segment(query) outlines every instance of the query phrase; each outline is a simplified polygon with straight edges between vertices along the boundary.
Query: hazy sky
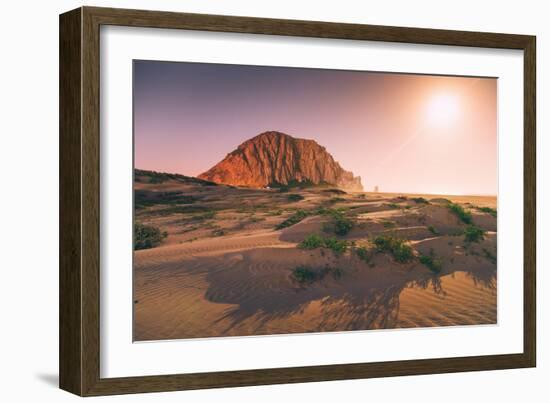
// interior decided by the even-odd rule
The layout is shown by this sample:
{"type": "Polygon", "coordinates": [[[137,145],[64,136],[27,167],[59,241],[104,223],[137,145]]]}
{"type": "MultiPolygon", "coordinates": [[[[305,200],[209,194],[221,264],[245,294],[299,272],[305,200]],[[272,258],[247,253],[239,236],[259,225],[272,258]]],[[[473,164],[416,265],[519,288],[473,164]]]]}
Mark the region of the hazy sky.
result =
{"type": "Polygon", "coordinates": [[[361,176],[364,189],[370,192],[377,184],[380,191],[453,194],[497,194],[497,80],[489,78],[471,78],[253,66],[145,61],[134,61],[134,104],[135,168],[178,173],[195,176],[209,169],[244,141],[264,131],[277,130],[299,138],[314,139],[328,150],[343,168],[361,176]]]}

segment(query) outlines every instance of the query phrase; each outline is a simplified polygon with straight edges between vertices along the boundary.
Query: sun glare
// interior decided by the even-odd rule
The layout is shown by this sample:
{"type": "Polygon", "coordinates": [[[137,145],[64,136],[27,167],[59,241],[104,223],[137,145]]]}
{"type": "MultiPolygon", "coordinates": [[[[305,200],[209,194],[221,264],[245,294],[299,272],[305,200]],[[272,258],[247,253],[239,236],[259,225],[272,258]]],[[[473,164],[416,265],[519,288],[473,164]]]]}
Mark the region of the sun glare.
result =
{"type": "Polygon", "coordinates": [[[458,96],[453,94],[441,93],[432,96],[428,101],[426,109],[426,119],[428,124],[441,127],[449,126],[456,122],[460,111],[460,108],[458,96]]]}

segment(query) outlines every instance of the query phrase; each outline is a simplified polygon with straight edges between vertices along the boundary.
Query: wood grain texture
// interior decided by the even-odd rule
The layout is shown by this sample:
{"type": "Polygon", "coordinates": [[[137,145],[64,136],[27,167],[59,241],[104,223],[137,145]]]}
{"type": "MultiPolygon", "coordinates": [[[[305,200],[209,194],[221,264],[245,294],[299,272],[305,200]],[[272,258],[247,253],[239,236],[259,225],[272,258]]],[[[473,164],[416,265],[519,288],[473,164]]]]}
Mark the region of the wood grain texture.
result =
{"type": "Polygon", "coordinates": [[[152,11],[86,7],[85,9],[101,24],[114,25],[211,31],[311,37],[341,39],[448,45],[453,45],[496,48],[523,49],[530,36],[508,34],[429,29],[340,23],[245,17],[152,11]]]}
{"type": "Polygon", "coordinates": [[[99,88],[100,84],[99,75],[99,24],[94,21],[87,9],[83,7],[82,12],[82,101],[84,106],[81,112],[82,120],[82,156],[81,160],[82,190],[82,275],[82,343],[84,347],[82,351],[83,362],[82,389],[87,393],[95,386],[100,373],[100,357],[99,353],[100,333],[100,232],[100,140],[99,117],[100,105],[99,88]]]}
{"type": "Polygon", "coordinates": [[[81,179],[80,170],[81,148],[81,73],[81,37],[80,32],[81,10],[78,9],[60,16],[60,46],[59,59],[60,64],[59,79],[60,103],[59,107],[60,143],[59,162],[60,166],[59,223],[60,227],[59,252],[60,269],[59,278],[59,315],[60,337],[59,343],[60,387],[73,393],[81,394],[82,360],[81,354],[83,347],[81,340],[82,329],[81,282],[82,269],[80,264],[81,258],[81,179]]]}
{"type": "Polygon", "coordinates": [[[535,277],[536,229],[535,148],[535,77],[536,71],[535,40],[534,36],[440,30],[240,17],[84,7],[64,14],[60,17],[60,285],[60,388],[82,396],[270,384],[334,380],[531,367],[536,364],[535,277]],[[524,353],[518,354],[336,365],[120,378],[100,378],[100,274],[99,259],[100,235],[99,231],[100,181],[99,159],[100,155],[99,116],[99,30],[101,25],[114,25],[328,38],[515,49],[524,51],[524,271],[524,353]]]}
{"type": "Polygon", "coordinates": [[[530,37],[524,49],[524,356],[531,366],[536,366],[536,41],[535,37],[530,37]]]}

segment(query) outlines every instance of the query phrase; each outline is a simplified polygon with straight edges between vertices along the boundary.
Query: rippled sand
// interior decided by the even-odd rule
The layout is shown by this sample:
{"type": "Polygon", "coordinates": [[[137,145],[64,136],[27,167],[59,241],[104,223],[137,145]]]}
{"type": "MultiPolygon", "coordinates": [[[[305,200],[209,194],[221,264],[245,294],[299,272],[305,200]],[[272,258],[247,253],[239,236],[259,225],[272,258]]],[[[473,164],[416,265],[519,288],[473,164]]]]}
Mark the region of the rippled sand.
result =
{"type": "MultiPolygon", "coordinates": [[[[471,209],[475,223],[486,231],[485,240],[467,245],[455,231],[463,225],[437,199],[431,204],[418,204],[395,195],[341,195],[337,205],[355,206],[357,225],[345,238],[350,242],[361,242],[377,234],[390,233],[407,239],[417,254],[434,253],[444,261],[441,273],[434,274],[417,260],[404,264],[398,263],[388,254],[376,253],[369,265],[349,251],[339,256],[326,249],[304,250],[296,246],[308,234],[322,232],[325,217],[313,216],[283,230],[274,230],[275,225],[289,216],[279,194],[245,190],[247,199],[269,207],[251,212],[242,210],[241,190],[224,188],[209,190],[185,187],[187,194],[200,194],[213,204],[226,203],[217,210],[216,216],[198,224],[181,214],[161,215],[150,209],[138,214],[140,221],[156,225],[169,232],[168,240],[159,247],[134,252],[134,337],[135,341],[170,339],[398,328],[493,324],[497,322],[496,263],[496,218],[476,210],[474,206],[496,206],[496,198],[459,196],[456,201],[471,209]],[[300,284],[292,276],[293,269],[301,265],[320,268],[329,267],[341,269],[338,277],[328,276],[309,284],[300,284]],[[223,236],[211,236],[212,228],[224,229],[223,236]],[[429,229],[430,225],[437,227],[437,235],[429,229]],[[273,209],[283,209],[283,214],[273,213],[273,209]]],[[[311,208],[331,196],[315,190],[304,191],[300,208],[311,208]]],[[[163,184],[163,190],[177,188],[177,184],[163,184]]]]}
{"type": "MultiPolygon", "coordinates": [[[[456,259],[456,268],[449,267],[440,275],[434,275],[418,263],[411,267],[403,267],[384,254],[374,258],[375,267],[369,267],[354,256],[335,257],[331,254],[320,251],[303,251],[291,245],[275,247],[259,247],[236,251],[226,251],[243,247],[255,237],[227,242],[219,242],[217,246],[226,252],[219,255],[198,242],[182,256],[178,248],[156,248],[137,255],[135,275],[135,340],[144,340],[333,331],[410,327],[423,327],[496,323],[496,270],[476,255],[456,259]],[[322,265],[340,264],[346,271],[340,279],[326,278],[317,283],[302,286],[293,281],[291,267],[312,262],[322,265]]],[[[262,241],[268,243],[270,238],[266,236],[262,241]]]]}

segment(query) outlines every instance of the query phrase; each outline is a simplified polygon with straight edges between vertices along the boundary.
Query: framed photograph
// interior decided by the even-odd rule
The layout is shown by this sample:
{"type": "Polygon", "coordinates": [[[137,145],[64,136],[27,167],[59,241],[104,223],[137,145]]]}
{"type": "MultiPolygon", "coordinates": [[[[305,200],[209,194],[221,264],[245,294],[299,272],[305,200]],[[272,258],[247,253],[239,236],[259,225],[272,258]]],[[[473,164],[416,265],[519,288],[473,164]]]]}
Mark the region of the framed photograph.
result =
{"type": "Polygon", "coordinates": [[[535,284],[535,36],[84,7],[60,15],[60,387],[82,396],[533,367],[536,363],[535,284]]]}

